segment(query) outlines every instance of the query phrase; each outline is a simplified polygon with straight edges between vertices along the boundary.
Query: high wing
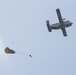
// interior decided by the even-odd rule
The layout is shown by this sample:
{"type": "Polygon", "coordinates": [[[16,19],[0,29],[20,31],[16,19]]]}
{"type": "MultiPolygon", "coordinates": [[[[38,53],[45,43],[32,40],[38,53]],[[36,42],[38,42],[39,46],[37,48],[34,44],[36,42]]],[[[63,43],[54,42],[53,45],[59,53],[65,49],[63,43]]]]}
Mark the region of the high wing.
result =
{"type": "Polygon", "coordinates": [[[67,33],[65,28],[60,29],[62,30],[64,36],[67,36],[67,33]]]}
{"type": "Polygon", "coordinates": [[[60,9],[56,9],[57,15],[60,23],[63,23],[63,21],[60,11],[60,9]]]}

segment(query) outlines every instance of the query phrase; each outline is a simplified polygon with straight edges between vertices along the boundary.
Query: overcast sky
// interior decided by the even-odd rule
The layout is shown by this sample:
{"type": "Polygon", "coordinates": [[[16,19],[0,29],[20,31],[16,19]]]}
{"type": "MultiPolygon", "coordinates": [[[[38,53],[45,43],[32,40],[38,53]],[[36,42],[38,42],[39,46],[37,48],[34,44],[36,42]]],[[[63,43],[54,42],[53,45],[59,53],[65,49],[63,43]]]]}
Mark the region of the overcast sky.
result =
{"type": "Polygon", "coordinates": [[[74,0],[36,0],[0,0],[0,75],[76,75],[76,1],[74,0]],[[67,28],[66,29],[68,36],[66,37],[64,37],[61,30],[51,30],[53,31],[49,33],[46,26],[46,20],[48,20],[49,18],[50,24],[51,24],[59,22],[57,17],[56,10],[58,8],[60,8],[61,12],[63,18],[66,18],[66,20],[69,20],[74,23],[73,24],[71,27],[67,28]],[[8,55],[4,53],[4,50],[7,46],[12,49],[16,51],[17,53],[13,55],[8,55]],[[19,52],[27,54],[30,54],[34,57],[32,58],[31,58],[25,55],[20,55],[18,54],[19,52]]]}

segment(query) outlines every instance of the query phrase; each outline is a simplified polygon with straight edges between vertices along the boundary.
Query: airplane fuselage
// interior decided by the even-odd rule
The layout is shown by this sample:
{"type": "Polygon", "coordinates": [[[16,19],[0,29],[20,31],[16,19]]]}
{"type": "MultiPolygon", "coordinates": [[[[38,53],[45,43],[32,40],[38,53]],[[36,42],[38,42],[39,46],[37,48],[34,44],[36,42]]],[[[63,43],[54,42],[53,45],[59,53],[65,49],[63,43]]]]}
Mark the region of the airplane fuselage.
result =
{"type": "Polygon", "coordinates": [[[51,29],[57,29],[55,30],[65,28],[68,27],[69,27],[73,24],[69,21],[63,21],[63,23],[57,23],[50,25],[51,29]]]}

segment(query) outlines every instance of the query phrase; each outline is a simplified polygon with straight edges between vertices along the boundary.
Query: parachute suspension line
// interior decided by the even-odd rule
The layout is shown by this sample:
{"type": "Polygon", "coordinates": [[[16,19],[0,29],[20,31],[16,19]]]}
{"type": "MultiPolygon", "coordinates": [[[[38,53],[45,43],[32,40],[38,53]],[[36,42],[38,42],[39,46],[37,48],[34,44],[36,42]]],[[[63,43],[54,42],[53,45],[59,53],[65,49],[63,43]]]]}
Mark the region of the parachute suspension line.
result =
{"type": "Polygon", "coordinates": [[[24,54],[26,53],[17,52],[16,53],[20,55],[24,55],[28,56],[32,58],[32,55],[24,54]]]}
{"type": "Polygon", "coordinates": [[[8,47],[6,47],[5,50],[4,50],[6,54],[12,54],[16,53],[21,55],[25,55],[31,57],[32,59],[32,55],[24,54],[26,53],[16,52],[8,47]]]}

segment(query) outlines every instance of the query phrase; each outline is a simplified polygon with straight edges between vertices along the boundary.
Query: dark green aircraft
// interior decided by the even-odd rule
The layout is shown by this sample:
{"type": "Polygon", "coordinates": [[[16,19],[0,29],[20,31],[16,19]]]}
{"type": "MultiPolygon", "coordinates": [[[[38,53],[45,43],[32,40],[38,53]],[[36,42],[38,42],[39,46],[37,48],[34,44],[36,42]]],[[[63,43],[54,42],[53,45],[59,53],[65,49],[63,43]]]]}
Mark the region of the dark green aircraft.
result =
{"type": "Polygon", "coordinates": [[[67,33],[65,28],[72,26],[73,23],[67,20],[68,21],[63,21],[66,19],[62,19],[61,12],[60,14],[60,9],[56,9],[57,14],[59,21],[59,23],[51,24],[51,26],[48,19],[46,22],[46,24],[49,32],[52,32],[52,29],[57,30],[57,29],[61,29],[64,36],[67,36],[67,33]]]}

